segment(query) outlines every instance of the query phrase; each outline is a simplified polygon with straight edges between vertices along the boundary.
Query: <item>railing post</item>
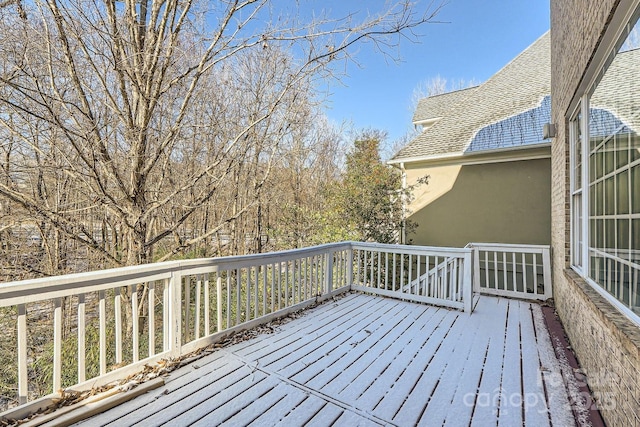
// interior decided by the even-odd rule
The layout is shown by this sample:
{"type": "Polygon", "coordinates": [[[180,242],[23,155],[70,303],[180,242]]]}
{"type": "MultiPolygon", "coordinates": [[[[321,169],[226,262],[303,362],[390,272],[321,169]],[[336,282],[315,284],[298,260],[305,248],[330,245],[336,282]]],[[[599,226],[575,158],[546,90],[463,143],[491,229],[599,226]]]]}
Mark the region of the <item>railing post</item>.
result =
{"type": "Polygon", "coordinates": [[[347,252],[347,283],[350,288],[353,284],[353,248],[351,244],[347,252]]]}
{"type": "Polygon", "coordinates": [[[333,253],[330,249],[325,255],[325,293],[330,294],[333,289],[333,253]]]}
{"type": "Polygon", "coordinates": [[[544,290],[544,298],[548,299],[553,297],[551,268],[550,249],[545,247],[542,251],[543,270],[544,290]]]}
{"type": "Polygon", "coordinates": [[[480,260],[479,255],[480,251],[478,247],[470,246],[473,252],[473,292],[480,292],[481,283],[480,282],[480,260]]]}
{"type": "Polygon", "coordinates": [[[471,269],[472,255],[472,251],[468,250],[470,251],[464,254],[464,262],[463,285],[463,295],[464,311],[469,314],[472,312],[473,302],[473,289],[471,269]]]}
{"type": "Polygon", "coordinates": [[[182,342],[182,309],[181,305],[182,279],[181,271],[172,271],[170,280],[169,281],[169,332],[169,350],[172,356],[176,357],[180,355],[182,342]]]}

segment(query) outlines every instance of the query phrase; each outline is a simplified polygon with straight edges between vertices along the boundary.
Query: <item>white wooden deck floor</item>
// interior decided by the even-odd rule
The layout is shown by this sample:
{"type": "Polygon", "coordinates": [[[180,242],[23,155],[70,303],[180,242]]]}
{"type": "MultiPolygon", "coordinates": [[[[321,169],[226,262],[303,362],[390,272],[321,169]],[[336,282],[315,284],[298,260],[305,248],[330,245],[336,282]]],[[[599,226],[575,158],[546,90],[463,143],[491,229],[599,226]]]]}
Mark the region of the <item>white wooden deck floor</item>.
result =
{"type": "Polygon", "coordinates": [[[324,304],[310,311],[304,316],[282,326],[277,333],[258,337],[218,351],[170,374],[164,386],[85,421],[84,425],[132,426],[243,425],[265,426],[328,425],[361,426],[371,425],[482,426],[494,425],[515,426],[575,425],[562,381],[557,381],[559,368],[538,305],[521,301],[482,296],[473,314],[374,296],[352,294],[338,301],[324,304]]]}

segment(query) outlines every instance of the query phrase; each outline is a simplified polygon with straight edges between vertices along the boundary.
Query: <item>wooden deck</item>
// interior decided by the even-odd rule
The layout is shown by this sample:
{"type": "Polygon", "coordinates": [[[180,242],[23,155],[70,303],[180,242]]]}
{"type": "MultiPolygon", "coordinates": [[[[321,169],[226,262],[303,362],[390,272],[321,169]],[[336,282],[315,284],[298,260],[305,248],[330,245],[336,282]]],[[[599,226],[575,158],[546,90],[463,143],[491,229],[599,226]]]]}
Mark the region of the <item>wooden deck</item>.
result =
{"type": "Polygon", "coordinates": [[[325,425],[363,426],[370,425],[486,426],[491,425],[518,426],[574,425],[574,421],[563,382],[559,380],[559,368],[538,305],[516,300],[482,296],[472,315],[457,311],[361,294],[351,294],[337,301],[326,303],[283,325],[273,334],[266,334],[218,351],[170,374],[164,386],[85,421],[83,425],[131,426],[242,425],[268,426],[325,425]]]}

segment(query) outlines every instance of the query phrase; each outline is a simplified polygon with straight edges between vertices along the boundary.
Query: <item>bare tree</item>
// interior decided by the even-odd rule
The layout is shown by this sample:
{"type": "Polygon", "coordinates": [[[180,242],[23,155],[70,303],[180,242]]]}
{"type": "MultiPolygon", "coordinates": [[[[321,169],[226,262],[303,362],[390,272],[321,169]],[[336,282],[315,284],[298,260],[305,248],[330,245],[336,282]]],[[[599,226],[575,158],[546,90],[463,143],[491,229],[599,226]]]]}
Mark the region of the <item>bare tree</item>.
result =
{"type": "MultiPolygon", "coordinates": [[[[140,0],[113,1],[53,0],[33,3],[29,10],[12,14],[3,8],[0,80],[0,124],[12,137],[18,152],[0,181],[0,196],[27,212],[30,218],[58,240],[71,241],[93,252],[104,264],[135,264],[155,260],[154,248],[171,237],[173,242],[160,255],[161,260],[200,243],[256,205],[277,151],[272,147],[288,133],[285,125],[296,102],[296,90],[335,74],[334,62],[351,59],[350,46],[369,41],[385,52],[403,37],[415,38],[414,29],[432,19],[438,8],[431,5],[419,12],[408,0],[397,3],[377,15],[368,15],[356,23],[356,14],[332,18],[322,12],[312,21],[303,21],[296,1],[282,7],[292,13],[280,16],[268,0],[215,2],[140,0]],[[265,99],[239,101],[229,77],[243,66],[241,62],[261,55],[265,67],[278,70],[276,81],[264,81],[260,92],[265,99]],[[189,220],[203,214],[227,182],[240,186],[241,175],[253,175],[252,195],[236,193],[234,205],[217,213],[216,223],[191,236],[184,232],[189,220]]],[[[54,259],[60,252],[60,241],[47,250],[54,259]]]]}

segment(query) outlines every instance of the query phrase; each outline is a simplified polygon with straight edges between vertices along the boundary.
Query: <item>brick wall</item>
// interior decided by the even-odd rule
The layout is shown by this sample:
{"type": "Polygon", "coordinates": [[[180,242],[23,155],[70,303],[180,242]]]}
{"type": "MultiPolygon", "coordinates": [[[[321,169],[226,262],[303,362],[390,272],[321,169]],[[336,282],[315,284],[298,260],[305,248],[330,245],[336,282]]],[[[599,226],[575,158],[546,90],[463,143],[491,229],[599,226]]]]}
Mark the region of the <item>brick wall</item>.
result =
{"type": "Polygon", "coordinates": [[[570,231],[569,154],[568,116],[571,101],[589,64],[613,12],[619,4],[620,0],[551,0],[551,64],[552,122],[557,124],[557,135],[552,145],[552,233],[554,296],[557,309],[568,336],[607,424],[614,426],[640,426],[640,329],[569,268],[570,231]]]}

